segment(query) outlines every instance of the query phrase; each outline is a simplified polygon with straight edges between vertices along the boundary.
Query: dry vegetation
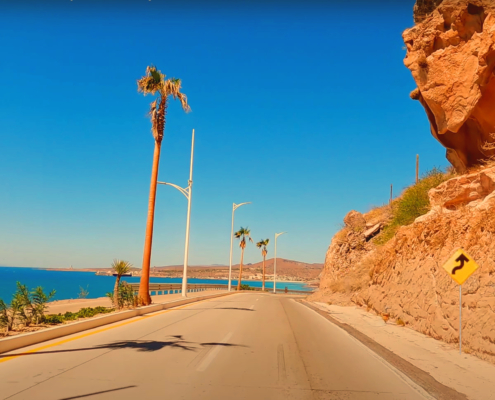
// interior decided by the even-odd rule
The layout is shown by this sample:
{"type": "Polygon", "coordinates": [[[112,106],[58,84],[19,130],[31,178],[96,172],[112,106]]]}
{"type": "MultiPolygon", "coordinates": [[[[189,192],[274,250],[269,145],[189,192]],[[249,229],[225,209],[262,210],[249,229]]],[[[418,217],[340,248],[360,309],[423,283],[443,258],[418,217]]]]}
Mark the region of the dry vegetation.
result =
{"type": "Polygon", "coordinates": [[[376,245],[382,245],[392,238],[400,227],[411,224],[417,218],[427,213],[430,209],[430,203],[428,195],[429,190],[438,186],[454,176],[452,169],[445,172],[438,169],[434,169],[425,174],[419,182],[405,189],[401,196],[395,199],[391,205],[391,209],[392,219],[385,227],[383,231],[375,240],[376,245]]]}

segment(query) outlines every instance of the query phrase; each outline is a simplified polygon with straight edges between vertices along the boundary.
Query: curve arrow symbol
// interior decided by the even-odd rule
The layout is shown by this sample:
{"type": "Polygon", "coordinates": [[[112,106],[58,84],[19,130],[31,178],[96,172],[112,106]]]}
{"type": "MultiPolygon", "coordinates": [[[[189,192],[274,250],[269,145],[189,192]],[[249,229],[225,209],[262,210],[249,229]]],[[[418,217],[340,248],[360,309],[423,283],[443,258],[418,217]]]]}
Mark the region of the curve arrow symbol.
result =
{"type": "Polygon", "coordinates": [[[454,261],[459,262],[461,264],[453,268],[452,273],[452,275],[455,275],[455,272],[458,270],[462,269],[464,266],[464,264],[469,262],[469,259],[463,254],[462,254],[454,261]]]}

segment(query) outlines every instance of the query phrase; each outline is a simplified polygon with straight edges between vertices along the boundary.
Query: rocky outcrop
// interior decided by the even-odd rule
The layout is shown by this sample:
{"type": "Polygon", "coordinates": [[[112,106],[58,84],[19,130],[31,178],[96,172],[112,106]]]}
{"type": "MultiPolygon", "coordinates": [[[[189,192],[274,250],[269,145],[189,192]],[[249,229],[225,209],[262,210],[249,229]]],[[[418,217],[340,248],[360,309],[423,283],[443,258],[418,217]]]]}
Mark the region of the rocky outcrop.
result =
{"type": "Polygon", "coordinates": [[[421,22],[438,7],[438,5],[442,3],[443,0],[417,0],[417,1],[414,7],[414,20],[416,24],[421,22]]]}
{"type": "Polygon", "coordinates": [[[491,168],[484,171],[454,178],[447,181],[429,192],[430,205],[434,208],[437,207],[442,207],[449,210],[454,210],[462,206],[467,206],[474,207],[479,206],[482,201],[491,202],[491,195],[495,188],[495,169],[491,168]]]}
{"type": "Polygon", "coordinates": [[[374,225],[373,225],[363,233],[364,236],[366,240],[368,240],[373,237],[380,232],[380,228],[381,229],[383,225],[382,223],[378,223],[374,225]]]}
{"type": "MultiPolygon", "coordinates": [[[[493,244],[495,236],[495,166],[468,175],[458,176],[443,183],[429,192],[431,211],[410,225],[401,227],[393,238],[381,247],[364,239],[364,233],[354,232],[347,227],[334,236],[327,253],[319,291],[311,297],[317,301],[330,301],[336,304],[355,304],[380,315],[388,314],[391,322],[401,320],[409,327],[438,339],[455,344],[459,342],[459,287],[441,267],[459,247],[465,248],[481,267],[463,284],[463,349],[495,364],[495,248],[493,244]]],[[[388,219],[388,205],[363,215],[366,220],[381,218],[384,223],[388,219]]]]}
{"type": "Polygon", "coordinates": [[[361,229],[366,225],[366,221],[362,214],[361,213],[354,210],[351,210],[344,218],[344,224],[348,227],[352,229],[361,229]]]}
{"type": "Polygon", "coordinates": [[[495,115],[493,108],[495,101],[495,2],[491,0],[418,0],[415,9],[415,20],[420,23],[403,33],[403,39],[408,51],[404,63],[410,70],[418,88],[411,93],[412,98],[420,101],[426,111],[431,127],[431,133],[447,150],[447,158],[458,172],[462,173],[474,165],[495,155],[493,148],[489,143],[495,143],[495,115]]]}

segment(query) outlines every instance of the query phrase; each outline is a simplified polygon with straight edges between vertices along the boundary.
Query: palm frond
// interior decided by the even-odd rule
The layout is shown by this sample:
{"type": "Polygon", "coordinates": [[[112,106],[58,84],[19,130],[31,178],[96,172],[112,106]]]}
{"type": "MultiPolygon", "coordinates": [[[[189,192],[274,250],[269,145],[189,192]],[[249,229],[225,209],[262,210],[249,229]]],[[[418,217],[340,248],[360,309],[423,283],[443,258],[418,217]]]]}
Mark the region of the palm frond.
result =
{"type": "Polygon", "coordinates": [[[177,97],[181,103],[181,105],[183,109],[186,113],[191,111],[191,109],[187,101],[187,97],[185,94],[181,93],[179,93],[177,97]]]}
{"type": "Polygon", "coordinates": [[[245,228],[241,227],[238,231],[234,233],[235,238],[240,239],[241,239],[240,244],[239,244],[241,248],[245,248],[246,244],[246,239],[247,239],[252,242],[253,242],[252,238],[250,236],[250,231],[247,227],[245,228]]]}
{"type": "Polygon", "coordinates": [[[114,270],[117,275],[121,276],[121,275],[129,273],[132,266],[130,262],[122,260],[114,259],[111,265],[112,269],[114,270]]]}
{"type": "Polygon", "coordinates": [[[161,72],[156,69],[156,67],[152,66],[154,67],[149,68],[149,73],[150,75],[154,80],[156,84],[160,84],[159,83],[164,81],[165,75],[161,74],[161,72]]]}
{"type": "Polygon", "coordinates": [[[265,256],[266,256],[267,252],[267,246],[269,242],[269,239],[265,239],[264,241],[263,239],[256,243],[256,245],[257,247],[261,249],[262,249],[262,255],[265,256]]]}
{"type": "Polygon", "coordinates": [[[155,66],[148,66],[146,70],[146,75],[137,81],[138,88],[138,92],[142,92],[145,95],[150,94],[154,95],[157,91],[159,92],[163,89],[163,85],[165,80],[165,75],[160,72],[155,66]]]}
{"type": "Polygon", "coordinates": [[[185,112],[191,111],[190,107],[188,104],[186,95],[180,91],[181,89],[181,80],[176,78],[170,78],[164,82],[163,89],[163,94],[161,95],[167,96],[171,95],[174,100],[178,99],[181,103],[181,105],[185,112]]]}
{"type": "Polygon", "coordinates": [[[151,65],[146,68],[146,75],[141,78],[137,81],[138,91],[146,95],[150,94],[154,95],[158,93],[159,97],[151,105],[149,114],[152,125],[152,132],[153,136],[157,142],[162,140],[165,126],[165,118],[167,106],[167,99],[169,95],[175,100],[179,100],[184,111],[187,112],[192,111],[187,100],[187,96],[181,92],[181,80],[176,78],[165,79],[165,75],[160,72],[155,66],[151,65]]]}

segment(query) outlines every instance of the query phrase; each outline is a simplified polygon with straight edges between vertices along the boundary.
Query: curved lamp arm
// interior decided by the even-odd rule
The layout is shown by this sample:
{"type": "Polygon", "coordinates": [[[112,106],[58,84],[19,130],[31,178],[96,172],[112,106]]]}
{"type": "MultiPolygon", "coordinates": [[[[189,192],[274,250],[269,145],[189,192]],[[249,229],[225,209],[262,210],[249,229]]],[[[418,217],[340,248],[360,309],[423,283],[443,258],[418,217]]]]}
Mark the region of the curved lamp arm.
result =
{"type": "Polygon", "coordinates": [[[192,181],[189,181],[189,185],[187,188],[183,188],[177,185],[170,183],[157,181],[158,184],[168,185],[175,188],[181,192],[187,199],[189,199],[190,191],[190,186],[192,183],[192,181]]]}
{"type": "Polygon", "coordinates": [[[247,204],[251,204],[251,202],[243,202],[245,203],[241,203],[239,204],[233,203],[233,209],[234,211],[238,208],[242,206],[247,204]]]}

